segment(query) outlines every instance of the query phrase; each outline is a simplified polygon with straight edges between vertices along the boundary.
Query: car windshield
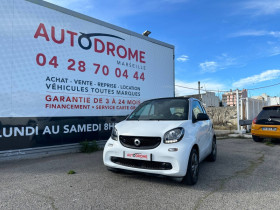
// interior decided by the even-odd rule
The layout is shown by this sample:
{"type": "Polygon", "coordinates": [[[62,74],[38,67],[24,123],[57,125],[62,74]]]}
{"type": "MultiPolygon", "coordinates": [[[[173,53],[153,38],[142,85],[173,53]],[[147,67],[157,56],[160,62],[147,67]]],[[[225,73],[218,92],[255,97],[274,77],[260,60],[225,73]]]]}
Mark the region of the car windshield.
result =
{"type": "Polygon", "coordinates": [[[129,116],[127,120],[187,120],[188,118],[188,110],[189,104],[187,99],[179,99],[173,98],[171,99],[157,99],[144,102],[138,106],[138,108],[129,116]]]}

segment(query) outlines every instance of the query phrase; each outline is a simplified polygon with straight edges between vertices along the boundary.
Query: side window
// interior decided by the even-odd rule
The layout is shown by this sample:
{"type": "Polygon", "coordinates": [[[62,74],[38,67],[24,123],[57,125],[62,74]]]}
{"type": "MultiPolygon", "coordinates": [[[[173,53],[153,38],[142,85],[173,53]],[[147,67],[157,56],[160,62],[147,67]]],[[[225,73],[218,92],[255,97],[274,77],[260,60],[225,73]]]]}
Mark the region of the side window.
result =
{"type": "Polygon", "coordinates": [[[193,101],[192,106],[193,117],[196,118],[198,117],[196,116],[200,113],[203,113],[203,110],[198,101],[193,101]]]}
{"type": "Polygon", "coordinates": [[[201,106],[203,113],[207,114],[205,109],[203,105],[199,102],[200,107],[201,106]]]}

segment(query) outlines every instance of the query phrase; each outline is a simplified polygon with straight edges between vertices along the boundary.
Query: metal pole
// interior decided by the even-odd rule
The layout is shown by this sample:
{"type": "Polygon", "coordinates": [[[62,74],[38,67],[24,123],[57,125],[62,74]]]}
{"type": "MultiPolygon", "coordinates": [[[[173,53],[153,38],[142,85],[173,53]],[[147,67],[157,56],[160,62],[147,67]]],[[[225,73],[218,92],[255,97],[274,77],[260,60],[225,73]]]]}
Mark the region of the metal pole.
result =
{"type": "Polygon", "coordinates": [[[244,120],[243,111],[243,98],[240,99],[241,105],[241,120],[244,120]]]}
{"type": "Polygon", "coordinates": [[[246,101],[246,119],[249,120],[249,100],[247,96],[246,101]]]}
{"type": "Polygon", "coordinates": [[[201,101],[200,88],[200,81],[198,81],[198,90],[199,98],[201,101]]]}
{"type": "Polygon", "coordinates": [[[239,102],[239,93],[237,92],[239,92],[237,88],[236,93],[236,100],[237,114],[237,129],[239,133],[240,131],[240,124],[239,123],[240,117],[239,102]]]}
{"type": "MultiPolygon", "coordinates": [[[[249,120],[249,100],[247,96],[246,99],[246,120],[249,120]]],[[[248,132],[251,128],[251,125],[247,125],[246,128],[248,132]]]]}
{"type": "Polygon", "coordinates": [[[252,116],[253,120],[256,116],[255,115],[255,100],[253,98],[253,113],[252,111],[253,117],[252,116]]]}

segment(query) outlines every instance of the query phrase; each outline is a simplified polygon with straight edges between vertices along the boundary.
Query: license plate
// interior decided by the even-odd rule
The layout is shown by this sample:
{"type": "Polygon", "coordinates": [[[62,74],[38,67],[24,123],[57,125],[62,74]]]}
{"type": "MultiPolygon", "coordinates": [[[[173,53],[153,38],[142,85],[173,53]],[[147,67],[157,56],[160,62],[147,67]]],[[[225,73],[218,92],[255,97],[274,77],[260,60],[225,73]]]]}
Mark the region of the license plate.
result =
{"type": "Polygon", "coordinates": [[[138,153],[128,152],[124,152],[124,157],[128,159],[133,159],[142,160],[151,161],[151,154],[149,153],[138,153]]]}
{"type": "Polygon", "coordinates": [[[263,127],[262,130],[267,131],[276,131],[277,129],[278,128],[265,127],[263,127]]]}

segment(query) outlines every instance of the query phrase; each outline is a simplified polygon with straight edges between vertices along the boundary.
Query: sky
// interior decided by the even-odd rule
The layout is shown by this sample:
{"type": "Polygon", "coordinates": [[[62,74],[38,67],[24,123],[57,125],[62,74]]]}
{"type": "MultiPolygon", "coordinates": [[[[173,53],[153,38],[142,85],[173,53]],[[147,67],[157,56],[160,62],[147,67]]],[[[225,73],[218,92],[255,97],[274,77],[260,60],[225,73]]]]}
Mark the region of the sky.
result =
{"type": "Polygon", "coordinates": [[[280,96],[280,0],[180,0],[57,0],[46,0],[49,2],[124,28],[142,34],[146,29],[152,32],[149,37],[171,44],[175,46],[175,85],[176,95],[184,95],[195,94],[199,92],[190,88],[197,89],[200,80],[202,92],[209,91],[215,91],[220,97],[223,91],[248,88],[248,97],[255,96],[265,93],[271,96],[280,96]]]}

